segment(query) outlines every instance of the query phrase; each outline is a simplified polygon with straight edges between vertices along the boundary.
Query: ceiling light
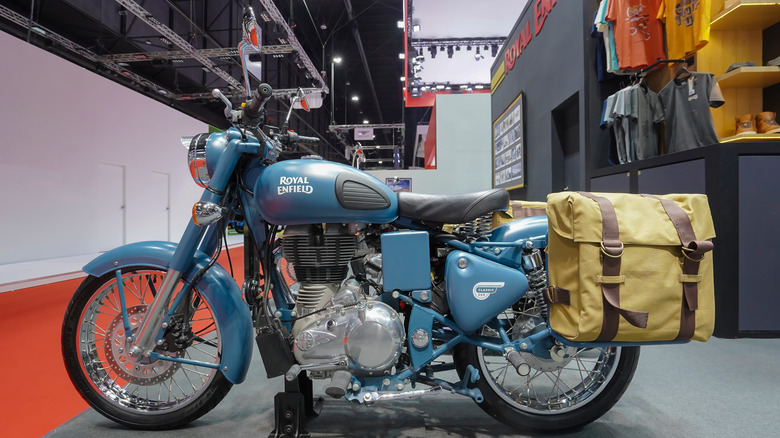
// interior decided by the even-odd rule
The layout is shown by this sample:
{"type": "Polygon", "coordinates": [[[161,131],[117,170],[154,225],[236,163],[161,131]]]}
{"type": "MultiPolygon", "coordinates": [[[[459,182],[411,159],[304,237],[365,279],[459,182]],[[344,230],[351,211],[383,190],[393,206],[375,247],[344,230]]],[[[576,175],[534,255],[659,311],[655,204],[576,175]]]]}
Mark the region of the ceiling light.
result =
{"type": "Polygon", "coordinates": [[[405,82],[406,80],[407,79],[403,76],[401,76],[400,79],[401,82],[405,82]]]}
{"type": "Polygon", "coordinates": [[[359,97],[357,96],[352,96],[351,100],[354,101],[359,101],[359,97]]]}
{"type": "Polygon", "coordinates": [[[445,85],[441,84],[440,84],[436,86],[436,89],[439,90],[443,90],[445,87],[445,85]]]}
{"type": "Polygon", "coordinates": [[[366,119],[364,119],[363,122],[363,124],[369,124],[369,121],[366,119]]]}
{"type": "Polygon", "coordinates": [[[145,42],[147,45],[151,45],[152,44],[150,40],[147,39],[145,42]]]}
{"type": "Polygon", "coordinates": [[[46,31],[40,27],[38,26],[33,26],[32,25],[31,30],[36,32],[42,35],[46,35],[46,31]]]}
{"type": "Polygon", "coordinates": [[[402,29],[406,26],[404,26],[404,22],[402,21],[397,21],[397,27],[401,29],[402,29]]]}
{"type": "Polygon", "coordinates": [[[383,164],[383,161],[379,160],[381,161],[378,161],[378,164],[383,164]]]}
{"type": "Polygon", "coordinates": [[[480,90],[484,88],[484,86],[482,85],[475,85],[475,87],[473,88],[480,90]]]}
{"type": "Polygon", "coordinates": [[[480,48],[478,47],[477,46],[475,56],[475,60],[479,61],[480,60],[484,58],[484,57],[480,52],[480,48]]]}
{"type": "Polygon", "coordinates": [[[405,54],[403,53],[399,53],[398,55],[399,59],[403,60],[404,58],[405,60],[405,54]]]}
{"type": "Polygon", "coordinates": [[[422,27],[418,24],[414,24],[416,25],[413,25],[413,31],[416,32],[420,32],[421,28],[422,27]]]}
{"type": "Polygon", "coordinates": [[[333,60],[334,63],[339,64],[342,62],[342,58],[338,56],[336,57],[334,57],[333,60]]]}

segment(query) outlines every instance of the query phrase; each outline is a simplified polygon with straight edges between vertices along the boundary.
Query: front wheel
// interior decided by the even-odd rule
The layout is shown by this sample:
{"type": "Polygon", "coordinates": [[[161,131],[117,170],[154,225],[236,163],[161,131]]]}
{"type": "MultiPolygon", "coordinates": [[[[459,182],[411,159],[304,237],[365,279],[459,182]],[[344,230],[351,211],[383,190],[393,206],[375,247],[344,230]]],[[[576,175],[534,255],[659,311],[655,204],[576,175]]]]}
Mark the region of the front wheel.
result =
{"type": "MultiPolygon", "coordinates": [[[[520,353],[531,371],[525,376],[519,375],[503,355],[498,352],[471,345],[462,344],[455,348],[454,357],[459,374],[463,377],[469,364],[480,372],[480,379],[470,385],[482,391],[484,401],[478,405],[487,413],[503,423],[524,431],[558,432],[581,427],[599,418],[615,405],[630,384],[637,366],[640,352],[639,347],[623,347],[583,348],[565,347],[563,359],[558,361],[548,358],[541,358],[525,352],[520,353]]],[[[516,340],[546,329],[546,323],[542,315],[544,309],[538,300],[525,299],[499,316],[510,337],[516,340]]],[[[490,337],[497,336],[497,332],[486,325],[480,334],[490,337]]]]}
{"type": "MultiPolygon", "coordinates": [[[[121,302],[123,294],[130,327],[133,334],[141,326],[147,309],[163,281],[165,271],[149,267],[131,267],[122,270],[122,295],[115,273],[110,273],[100,277],[88,276],[77,290],[67,308],[62,331],[62,350],[67,371],[71,380],[84,399],[97,411],[111,420],[130,427],[142,429],[168,429],[181,426],[203,415],[217,405],[233,385],[215,367],[219,364],[222,353],[222,340],[219,326],[209,305],[196,289],[181,304],[170,321],[163,338],[154,352],[178,360],[196,361],[213,367],[147,357],[133,358],[126,354],[127,342],[121,302]]],[[[176,293],[183,287],[181,281],[176,293]]]]}

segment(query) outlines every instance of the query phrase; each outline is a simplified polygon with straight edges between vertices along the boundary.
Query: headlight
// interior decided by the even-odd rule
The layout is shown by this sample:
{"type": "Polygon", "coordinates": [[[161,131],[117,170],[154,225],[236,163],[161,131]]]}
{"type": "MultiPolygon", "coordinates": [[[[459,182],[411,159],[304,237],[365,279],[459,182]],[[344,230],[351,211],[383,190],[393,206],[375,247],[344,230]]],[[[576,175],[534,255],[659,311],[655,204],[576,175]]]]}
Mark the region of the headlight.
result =
{"type": "MultiPolygon", "coordinates": [[[[195,183],[204,188],[208,187],[210,181],[219,158],[227,143],[225,133],[203,133],[190,138],[188,149],[188,167],[195,183]]],[[[186,142],[187,137],[182,137],[182,143],[186,142]]]]}

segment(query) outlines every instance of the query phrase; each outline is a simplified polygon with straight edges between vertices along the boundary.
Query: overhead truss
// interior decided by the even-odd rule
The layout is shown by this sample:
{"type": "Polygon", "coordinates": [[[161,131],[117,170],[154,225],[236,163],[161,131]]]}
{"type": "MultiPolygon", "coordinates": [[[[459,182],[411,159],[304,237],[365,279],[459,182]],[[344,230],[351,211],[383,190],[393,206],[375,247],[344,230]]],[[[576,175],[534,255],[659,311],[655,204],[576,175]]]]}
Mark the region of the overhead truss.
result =
{"type": "MultiPolygon", "coordinates": [[[[139,62],[155,60],[180,60],[196,58],[192,52],[185,50],[167,51],[128,53],[100,56],[99,61],[130,62],[139,62]]],[[[213,49],[200,49],[194,51],[199,55],[209,58],[214,58],[235,57],[240,56],[237,48],[215,48],[213,49]]],[[[272,46],[263,46],[259,53],[266,54],[284,54],[291,53],[294,48],[290,45],[276,45],[272,46]]],[[[254,53],[248,50],[247,53],[254,53]]]]}

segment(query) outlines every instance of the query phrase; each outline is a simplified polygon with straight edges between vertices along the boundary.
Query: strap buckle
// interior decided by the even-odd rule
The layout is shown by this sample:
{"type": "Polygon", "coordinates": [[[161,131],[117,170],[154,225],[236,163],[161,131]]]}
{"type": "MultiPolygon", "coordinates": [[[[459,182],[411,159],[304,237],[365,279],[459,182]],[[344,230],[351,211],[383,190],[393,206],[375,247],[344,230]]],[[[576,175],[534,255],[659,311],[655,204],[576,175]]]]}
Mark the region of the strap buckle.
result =
{"type": "Polygon", "coordinates": [[[693,249],[682,246],[682,255],[687,259],[694,262],[701,262],[704,258],[706,254],[706,252],[702,253],[700,258],[694,258],[689,255],[697,251],[697,249],[693,249]]]}
{"type": "Polygon", "coordinates": [[[602,253],[606,256],[612,258],[619,258],[622,256],[624,249],[624,244],[618,240],[619,247],[611,247],[608,249],[603,240],[601,246],[602,253]],[[616,248],[619,252],[613,252],[616,248]]]}

